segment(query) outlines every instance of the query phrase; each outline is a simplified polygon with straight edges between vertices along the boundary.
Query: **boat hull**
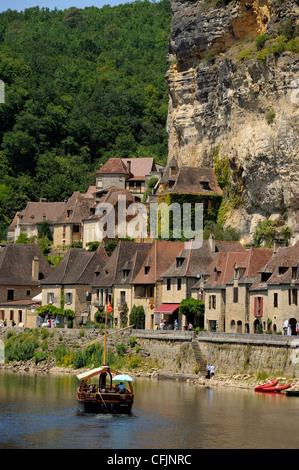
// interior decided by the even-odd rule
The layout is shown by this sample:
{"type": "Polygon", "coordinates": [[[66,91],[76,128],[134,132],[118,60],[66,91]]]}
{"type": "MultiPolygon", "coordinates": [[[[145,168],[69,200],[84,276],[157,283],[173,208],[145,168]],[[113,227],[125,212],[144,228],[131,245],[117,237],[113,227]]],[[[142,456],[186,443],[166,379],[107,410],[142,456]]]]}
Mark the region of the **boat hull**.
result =
{"type": "Polygon", "coordinates": [[[290,388],[291,384],[292,383],[286,383],[288,384],[284,384],[277,386],[271,387],[267,387],[261,390],[259,392],[268,393],[272,392],[277,393],[279,392],[287,389],[290,388]]]}
{"type": "Polygon", "coordinates": [[[83,402],[78,400],[78,407],[81,413],[86,414],[131,414],[132,404],[116,404],[112,403],[110,404],[106,404],[98,402],[83,402]]]}
{"type": "Polygon", "coordinates": [[[286,393],[287,396],[295,396],[299,397],[299,391],[297,391],[287,390],[286,393]]]}
{"type": "Polygon", "coordinates": [[[275,384],[276,386],[279,380],[277,379],[272,381],[271,381],[262,385],[255,387],[255,391],[261,391],[266,388],[275,386],[275,384]]]}
{"type": "Polygon", "coordinates": [[[77,397],[79,410],[83,413],[97,414],[101,413],[122,414],[129,414],[132,408],[134,400],[134,395],[131,393],[115,393],[117,392],[109,393],[103,393],[95,392],[97,393],[82,392],[78,388],[77,397]]]}

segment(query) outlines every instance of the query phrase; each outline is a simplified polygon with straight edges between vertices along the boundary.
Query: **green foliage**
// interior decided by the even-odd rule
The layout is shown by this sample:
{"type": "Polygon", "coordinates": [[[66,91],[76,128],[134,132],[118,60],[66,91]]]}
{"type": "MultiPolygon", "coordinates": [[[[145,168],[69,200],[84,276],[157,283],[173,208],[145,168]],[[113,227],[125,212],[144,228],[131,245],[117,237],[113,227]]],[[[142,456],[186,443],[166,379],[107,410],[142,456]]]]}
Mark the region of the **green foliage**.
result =
{"type": "Polygon", "coordinates": [[[130,315],[130,325],[134,325],[135,328],[140,329],[144,329],[145,327],[145,314],[143,306],[137,306],[133,305],[130,315]]]}
{"type": "Polygon", "coordinates": [[[212,233],[214,235],[216,240],[233,241],[238,241],[240,240],[240,236],[236,229],[229,227],[224,228],[220,223],[216,223],[208,221],[205,225],[203,235],[203,240],[207,240],[212,233]]]}
{"type": "Polygon", "coordinates": [[[204,315],[205,309],[205,305],[204,301],[195,299],[194,298],[190,298],[188,299],[183,299],[180,303],[179,309],[179,313],[184,315],[186,316],[188,321],[193,321],[193,318],[199,316],[204,315]]]}
{"type": "Polygon", "coordinates": [[[22,210],[28,201],[38,201],[40,197],[46,197],[50,201],[62,201],[77,190],[85,192],[90,184],[94,184],[94,171],[110,157],[141,156],[152,156],[164,163],[167,158],[167,140],[166,125],[168,98],[165,78],[169,30],[172,15],[169,1],[151,2],[146,0],[111,7],[107,4],[102,8],[91,7],[80,9],[73,7],[66,10],[52,10],[36,7],[20,12],[8,10],[0,14],[0,76],[5,84],[5,103],[0,106],[0,238],[5,239],[7,228],[17,211],[22,210]]]}
{"type": "Polygon", "coordinates": [[[268,124],[272,124],[274,122],[275,118],[275,111],[272,109],[265,112],[266,119],[268,124]]]}
{"type": "Polygon", "coordinates": [[[256,227],[253,237],[254,246],[259,247],[263,242],[265,247],[272,247],[275,238],[277,234],[277,231],[275,227],[275,222],[270,220],[265,220],[263,221],[259,221],[256,227]]]}
{"type": "Polygon", "coordinates": [[[46,238],[50,240],[50,241],[53,240],[52,233],[50,229],[50,227],[48,221],[43,221],[38,231],[38,238],[46,238]]]}
{"type": "Polygon", "coordinates": [[[257,50],[262,50],[268,38],[268,35],[264,34],[260,35],[259,35],[255,38],[255,42],[257,50]]]}
{"type": "Polygon", "coordinates": [[[120,356],[124,356],[124,355],[126,351],[126,347],[124,343],[123,342],[121,343],[116,345],[117,354],[120,356]]]}
{"type": "Polygon", "coordinates": [[[152,193],[152,190],[156,184],[159,178],[153,177],[148,181],[148,186],[143,196],[143,202],[146,202],[147,197],[152,193]]]}

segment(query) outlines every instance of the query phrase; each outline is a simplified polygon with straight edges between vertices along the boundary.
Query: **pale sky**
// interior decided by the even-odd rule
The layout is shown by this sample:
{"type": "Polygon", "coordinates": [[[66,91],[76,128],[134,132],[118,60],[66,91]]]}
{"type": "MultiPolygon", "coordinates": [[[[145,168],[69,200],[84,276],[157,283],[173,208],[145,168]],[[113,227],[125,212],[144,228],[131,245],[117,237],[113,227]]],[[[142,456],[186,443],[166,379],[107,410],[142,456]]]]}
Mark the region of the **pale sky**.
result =
{"type": "Polygon", "coordinates": [[[106,5],[115,6],[121,4],[128,3],[132,3],[128,0],[0,0],[0,12],[4,11],[8,9],[20,11],[33,7],[38,6],[41,8],[48,8],[51,10],[55,9],[55,7],[59,10],[63,10],[72,7],[83,8],[93,6],[100,8],[106,5]]]}

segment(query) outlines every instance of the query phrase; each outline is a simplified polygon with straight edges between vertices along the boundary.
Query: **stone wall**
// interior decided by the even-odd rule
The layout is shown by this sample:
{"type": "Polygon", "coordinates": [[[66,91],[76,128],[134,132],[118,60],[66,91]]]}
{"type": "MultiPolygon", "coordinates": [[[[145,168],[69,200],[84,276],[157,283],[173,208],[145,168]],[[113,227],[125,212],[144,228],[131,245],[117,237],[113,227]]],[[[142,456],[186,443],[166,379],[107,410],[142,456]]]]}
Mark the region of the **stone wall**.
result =
{"type": "MultiPolygon", "coordinates": [[[[129,329],[117,333],[108,335],[107,344],[109,348],[114,348],[118,344],[123,342],[128,345],[130,336],[135,336],[140,350],[138,354],[149,360],[151,364],[155,364],[156,369],[167,374],[194,374],[197,367],[191,341],[197,341],[206,363],[210,362],[215,366],[216,374],[250,374],[255,375],[264,373],[268,375],[281,375],[299,378],[299,339],[295,336],[236,334],[201,332],[196,336],[194,332],[184,331],[154,331],[129,329]]],[[[96,339],[104,338],[102,332],[97,329],[86,329],[83,337],[80,333],[81,329],[52,329],[51,341],[48,341],[50,351],[63,342],[68,348],[75,345],[80,346],[96,339]]],[[[0,340],[5,341],[9,328],[0,328],[0,340]]],[[[21,328],[14,328],[16,333],[24,330],[21,328]]],[[[138,373],[138,369],[133,371],[138,373]]]]}

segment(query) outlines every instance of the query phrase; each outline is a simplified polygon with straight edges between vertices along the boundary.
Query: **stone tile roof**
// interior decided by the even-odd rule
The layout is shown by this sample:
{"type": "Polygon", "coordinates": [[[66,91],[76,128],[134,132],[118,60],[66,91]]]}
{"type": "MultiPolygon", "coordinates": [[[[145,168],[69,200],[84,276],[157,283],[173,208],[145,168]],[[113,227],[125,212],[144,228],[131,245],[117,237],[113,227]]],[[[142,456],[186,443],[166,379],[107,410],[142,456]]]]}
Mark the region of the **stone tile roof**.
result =
{"type": "Polygon", "coordinates": [[[176,256],[181,259],[182,264],[179,267],[180,261],[176,259],[170,267],[166,271],[162,273],[162,277],[197,277],[198,274],[204,274],[216,255],[217,251],[238,251],[242,252],[245,250],[239,242],[215,241],[216,252],[214,253],[208,240],[203,240],[200,248],[192,248],[181,250],[183,251],[176,256]]]}
{"type": "Polygon", "coordinates": [[[267,285],[291,284],[292,282],[297,285],[299,284],[299,240],[295,245],[287,247],[280,247],[277,251],[273,253],[271,257],[259,271],[260,275],[259,276],[251,287],[251,290],[262,290],[267,289],[267,285]],[[295,279],[293,279],[293,275],[292,268],[297,268],[297,274],[295,279]],[[262,280],[262,274],[268,274],[268,279],[263,281],[262,280]]]}
{"type": "Polygon", "coordinates": [[[41,281],[34,281],[32,277],[32,263],[34,258],[38,256],[39,262],[39,268],[40,278],[48,276],[52,270],[49,263],[41,252],[38,246],[34,244],[8,244],[0,254],[0,285],[21,286],[36,286],[40,285],[41,281]]]}
{"type": "Polygon", "coordinates": [[[41,282],[42,285],[76,285],[80,284],[87,285],[91,285],[96,275],[96,271],[101,270],[109,258],[104,248],[100,245],[98,249],[94,252],[88,252],[80,248],[76,248],[70,249],[48,277],[41,282]]]}
{"type": "Polygon", "coordinates": [[[96,173],[96,175],[116,175],[123,174],[128,176],[132,178],[144,179],[146,175],[150,175],[151,171],[155,171],[156,167],[154,158],[150,157],[148,158],[110,158],[96,173]]]}
{"type": "Polygon", "coordinates": [[[145,177],[145,176],[150,174],[155,168],[155,162],[154,158],[123,158],[122,160],[128,170],[128,162],[130,162],[130,173],[132,174],[132,178],[141,177],[145,177]]]}
{"type": "Polygon", "coordinates": [[[251,248],[250,250],[242,252],[218,252],[208,269],[205,275],[209,276],[205,284],[205,289],[214,288],[224,288],[227,284],[231,284],[234,277],[234,271],[236,267],[242,270],[239,280],[240,284],[248,282],[249,278],[253,283],[260,270],[271,256],[273,252],[272,250],[259,248],[260,249],[251,248]]]}
{"type": "Polygon", "coordinates": [[[90,208],[94,207],[95,201],[93,197],[89,198],[77,191],[73,193],[73,194],[64,205],[60,215],[55,222],[55,224],[81,224],[82,220],[90,215],[90,208]]]}
{"type": "Polygon", "coordinates": [[[217,180],[214,169],[210,168],[186,167],[184,166],[179,168],[175,177],[175,182],[172,187],[165,191],[165,193],[191,194],[212,195],[213,193],[217,193],[220,196],[224,195],[221,189],[218,185],[217,180]],[[208,184],[209,189],[205,189],[205,184],[208,184]]]}
{"type": "Polygon", "coordinates": [[[181,253],[185,246],[185,242],[168,241],[160,240],[156,240],[153,244],[149,253],[139,271],[136,275],[133,280],[133,284],[156,284],[154,283],[162,279],[162,275],[171,265],[175,260],[179,253],[181,253]],[[145,267],[149,268],[147,274],[145,269],[145,267]]]}
{"type": "Polygon", "coordinates": [[[131,283],[133,278],[140,267],[140,265],[150,250],[151,250],[152,243],[141,243],[122,241],[119,242],[109,259],[97,277],[92,284],[93,287],[111,287],[115,284],[127,284],[131,283]],[[126,276],[124,274],[124,270],[128,271],[126,276]]]}
{"type": "Polygon", "coordinates": [[[65,206],[65,202],[28,202],[24,210],[20,211],[19,216],[19,225],[30,225],[41,224],[45,219],[50,224],[54,224],[61,214],[65,206]]]}
{"type": "Polygon", "coordinates": [[[102,165],[98,171],[97,170],[96,175],[111,175],[115,174],[116,175],[121,174],[130,176],[130,173],[129,173],[125,164],[121,158],[110,158],[106,163],[102,165]]]}

